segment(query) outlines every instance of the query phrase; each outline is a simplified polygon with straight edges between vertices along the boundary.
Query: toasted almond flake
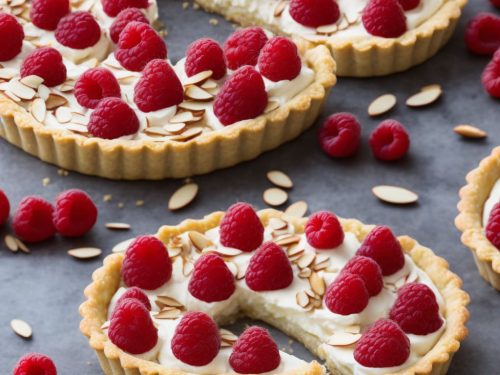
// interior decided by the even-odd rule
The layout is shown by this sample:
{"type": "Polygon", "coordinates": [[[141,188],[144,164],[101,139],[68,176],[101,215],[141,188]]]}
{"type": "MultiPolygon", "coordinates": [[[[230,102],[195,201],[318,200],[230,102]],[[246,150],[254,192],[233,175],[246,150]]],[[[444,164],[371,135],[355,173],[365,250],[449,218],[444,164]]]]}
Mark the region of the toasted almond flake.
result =
{"type": "Polygon", "coordinates": [[[304,201],[297,201],[289,206],[284,212],[287,216],[293,216],[291,217],[301,218],[307,213],[308,207],[307,203],[304,201]]]}
{"type": "Polygon", "coordinates": [[[333,346],[347,346],[351,345],[355,343],[361,338],[361,334],[357,333],[357,334],[353,333],[343,332],[336,332],[328,339],[327,344],[333,346]]]}
{"type": "Polygon", "coordinates": [[[233,344],[229,342],[225,342],[227,341],[221,339],[221,343],[220,347],[223,348],[230,348],[234,345],[233,344]]]}
{"type": "Polygon", "coordinates": [[[13,252],[17,252],[19,250],[19,246],[15,238],[11,235],[7,234],[4,238],[4,241],[6,246],[9,250],[13,252]]]}
{"type": "Polygon", "coordinates": [[[289,189],[293,187],[293,183],[289,176],[283,172],[278,170],[272,170],[268,172],[267,173],[267,177],[270,182],[277,186],[282,188],[289,189]]]}
{"type": "Polygon", "coordinates": [[[125,252],[133,241],[136,239],[134,238],[132,238],[121,242],[117,244],[112,248],[112,252],[114,253],[118,253],[125,252]]]}
{"type": "Polygon", "coordinates": [[[441,85],[437,84],[430,84],[421,88],[421,91],[432,90],[442,90],[442,89],[441,85]]]}
{"type": "Polygon", "coordinates": [[[345,13],[344,15],[346,19],[349,24],[350,25],[355,24],[359,22],[361,17],[360,16],[359,14],[350,14],[350,15],[345,13]]]}
{"type": "Polygon", "coordinates": [[[344,332],[355,334],[357,334],[361,332],[361,326],[359,325],[352,325],[344,327],[344,332]]]}
{"type": "Polygon", "coordinates": [[[172,136],[171,140],[180,142],[184,141],[188,141],[202,134],[203,130],[201,127],[195,127],[189,129],[178,135],[172,136]]]}
{"type": "Polygon", "coordinates": [[[392,94],[386,94],[377,98],[369,105],[368,110],[368,114],[371,116],[378,116],[384,114],[388,112],[396,105],[397,101],[396,97],[392,94]]]}
{"type": "Polygon", "coordinates": [[[24,242],[17,238],[15,238],[16,242],[18,246],[21,251],[27,254],[31,253],[31,251],[26,245],[24,242]]]}
{"type": "Polygon", "coordinates": [[[68,250],[68,254],[73,257],[79,259],[88,259],[97,257],[101,255],[102,254],[102,250],[98,248],[92,247],[83,247],[81,248],[77,248],[68,250]]]}
{"type": "Polygon", "coordinates": [[[301,278],[306,279],[310,277],[312,273],[312,270],[309,268],[305,268],[301,270],[300,271],[298,275],[301,278]]]}
{"type": "Polygon", "coordinates": [[[67,83],[65,83],[62,85],[61,86],[59,90],[62,92],[69,92],[73,91],[74,87],[75,86],[67,83]]]}
{"type": "Polygon", "coordinates": [[[183,275],[187,277],[190,276],[194,269],[194,266],[192,262],[186,261],[183,265],[183,275]]]}
{"type": "Polygon", "coordinates": [[[289,257],[293,257],[297,255],[301,255],[300,256],[304,253],[305,250],[298,245],[296,245],[289,247],[287,250],[287,254],[289,257]]]}
{"type": "Polygon", "coordinates": [[[267,105],[264,111],[266,114],[271,112],[279,108],[280,104],[278,101],[274,100],[269,100],[267,105]]]}
{"type": "Polygon", "coordinates": [[[286,8],[287,2],[286,0],[281,0],[276,6],[274,10],[274,17],[280,17],[282,14],[285,8],[286,8]]]}
{"type": "Polygon", "coordinates": [[[412,107],[420,107],[429,105],[435,102],[441,95],[442,91],[440,87],[431,87],[417,93],[408,98],[406,102],[407,106],[412,107]]]}
{"type": "Polygon", "coordinates": [[[179,318],[181,314],[181,310],[177,309],[166,309],[168,310],[163,310],[158,313],[155,316],[154,314],[154,318],[159,319],[175,319],[179,318]]]}
{"type": "Polygon", "coordinates": [[[184,86],[194,85],[198,85],[202,84],[207,80],[213,75],[213,71],[209,70],[205,71],[203,71],[196,74],[190,77],[188,77],[184,83],[184,86]]]}
{"type": "Polygon", "coordinates": [[[326,286],[325,282],[322,276],[321,277],[318,273],[314,272],[309,279],[310,284],[311,288],[317,295],[322,296],[323,296],[324,292],[325,292],[326,286]]]}
{"type": "Polygon", "coordinates": [[[236,278],[238,274],[238,265],[236,263],[229,261],[231,262],[226,262],[226,265],[233,275],[236,278]]]}
{"type": "Polygon", "coordinates": [[[265,190],[263,194],[263,199],[265,203],[271,206],[279,206],[283,204],[288,200],[288,196],[287,192],[279,188],[270,188],[266,190],[265,190]]]}
{"type": "Polygon", "coordinates": [[[219,330],[221,339],[225,341],[232,342],[236,342],[238,338],[239,337],[235,335],[231,332],[225,329],[221,329],[219,330]]]}
{"type": "Polygon", "coordinates": [[[0,71],[0,79],[4,79],[9,80],[13,78],[19,74],[19,72],[17,69],[9,68],[1,68],[0,71]]]}
{"type": "Polygon", "coordinates": [[[238,266],[238,273],[236,277],[237,280],[241,280],[245,278],[246,269],[242,268],[244,267],[238,266]]]}
{"type": "Polygon", "coordinates": [[[213,95],[198,86],[192,85],[186,87],[185,94],[186,98],[197,101],[211,101],[214,97],[213,95]]]}
{"type": "Polygon", "coordinates": [[[199,86],[203,89],[208,90],[213,90],[218,88],[218,85],[216,81],[212,79],[209,79],[199,86]]]}
{"type": "Polygon", "coordinates": [[[50,94],[50,89],[46,86],[42,84],[38,87],[38,93],[39,97],[45,101],[47,100],[50,94]]]}
{"type": "Polygon", "coordinates": [[[192,112],[187,111],[185,112],[178,113],[172,117],[169,121],[171,124],[182,123],[186,123],[193,122],[195,118],[195,117],[192,113],[192,112]]]}
{"type": "Polygon", "coordinates": [[[487,133],[483,130],[474,126],[465,124],[464,124],[456,126],[453,130],[457,134],[458,134],[463,137],[468,138],[479,139],[487,137],[487,133]]]}
{"type": "Polygon", "coordinates": [[[174,124],[168,124],[164,126],[164,130],[171,134],[179,134],[183,132],[186,128],[186,124],[184,123],[178,123],[174,124]]]}
{"type": "Polygon", "coordinates": [[[189,231],[188,235],[193,245],[197,250],[201,251],[206,248],[214,245],[215,244],[204,235],[196,231],[189,231]]]}
{"type": "Polygon", "coordinates": [[[280,230],[284,229],[288,227],[288,223],[285,221],[279,218],[271,218],[269,221],[269,226],[274,230],[280,230]]]}
{"type": "MultiPolygon", "coordinates": [[[[178,105],[178,108],[188,111],[198,111],[205,110],[206,106],[207,105],[201,102],[188,101],[184,101],[178,105]]],[[[180,122],[184,122],[182,121],[177,121],[180,122]]]]}
{"type": "Polygon", "coordinates": [[[221,247],[223,248],[207,248],[202,252],[205,253],[215,253],[220,255],[223,257],[234,257],[239,255],[242,254],[242,251],[238,249],[226,247],[221,247]]]}
{"type": "Polygon", "coordinates": [[[20,82],[25,85],[33,89],[38,89],[38,87],[42,84],[44,80],[43,78],[36,75],[29,75],[20,79],[20,82]]]}
{"type": "Polygon", "coordinates": [[[275,242],[277,245],[284,246],[289,246],[300,242],[301,237],[297,235],[289,235],[282,237],[275,240],[275,242]]]}
{"type": "Polygon", "coordinates": [[[338,31],[339,27],[337,24],[332,24],[330,25],[326,25],[317,27],[316,30],[317,33],[323,35],[327,35],[332,34],[338,31]]]}
{"type": "Polygon", "coordinates": [[[60,95],[52,93],[51,92],[46,100],[46,106],[48,110],[53,110],[68,103],[67,99],[60,95]]]}
{"type": "Polygon", "coordinates": [[[188,183],[179,188],[170,198],[168,204],[168,209],[174,211],[182,208],[190,204],[194,200],[198,193],[199,188],[196,183],[188,183]]]}
{"type": "Polygon", "coordinates": [[[72,119],[72,113],[70,108],[68,107],[58,107],[55,112],[55,116],[58,122],[61,123],[67,123],[71,121],[72,119]]]}
{"type": "Polygon", "coordinates": [[[308,306],[309,304],[309,296],[303,291],[301,291],[296,294],[296,301],[299,306],[304,307],[308,306]]]}
{"type": "Polygon", "coordinates": [[[11,92],[9,91],[5,91],[4,94],[5,95],[9,98],[15,102],[21,102],[21,99],[11,92]]]}
{"type": "Polygon", "coordinates": [[[40,122],[40,123],[44,121],[46,114],[46,107],[45,102],[42,98],[37,98],[32,102],[30,111],[36,121],[40,122]]]}
{"type": "Polygon", "coordinates": [[[311,265],[314,261],[316,256],[315,253],[311,252],[309,252],[304,254],[298,259],[297,264],[299,268],[305,268],[311,265]]]}
{"type": "Polygon", "coordinates": [[[32,329],[30,325],[26,322],[22,320],[18,319],[12,319],[10,323],[11,327],[16,334],[21,337],[26,339],[31,338],[32,334],[32,329]]]}
{"type": "Polygon", "coordinates": [[[158,295],[156,301],[166,306],[171,307],[184,307],[183,304],[178,301],[174,298],[168,296],[164,296],[158,295]]]}
{"type": "Polygon", "coordinates": [[[131,229],[131,225],[127,223],[113,222],[108,222],[110,223],[106,223],[105,226],[107,229],[114,230],[127,230],[131,229]]]}
{"type": "Polygon", "coordinates": [[[153,135],[157,135],[164,136],[169,135],[169,132],[165,130],[161,127],[149,127],[144,130],[145,133],[153,135]]]}
{"type": "Polygon", "coordinates": [[[65,127],[66,129],[74,132],[79,133],[85,134],[88,133],[88,129],[86,126],[78,124],[70,123],[71,124],[66,124],[65,127]]]}
{"type": "Polygon", "coordinates": [[[401,187],[388,185],[380,185],[372,188],[372,192],[376,197],[385,202],[393,204],[410,204],[416,202],[418,199],[418,195],[415,193],[407,189],[401,187]]]}
{"type": "Polygon", "coordinates": [[[170,258],[174,258],[182,253],[182,247],[168,247],[168,253],[170,258]]]}

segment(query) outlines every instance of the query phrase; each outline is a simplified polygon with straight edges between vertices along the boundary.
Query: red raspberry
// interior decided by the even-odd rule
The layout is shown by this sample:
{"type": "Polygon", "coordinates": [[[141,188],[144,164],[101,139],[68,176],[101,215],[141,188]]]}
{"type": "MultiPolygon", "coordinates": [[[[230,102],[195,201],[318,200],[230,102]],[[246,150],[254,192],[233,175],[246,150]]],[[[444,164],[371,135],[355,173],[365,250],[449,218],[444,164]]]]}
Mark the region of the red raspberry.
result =
{"type": "Polygon", "coordinates": [[[43,47],[35,50],[24,59],[21,66],[21,78],[30,75],[36,75],[44,79],[44,86],[53,87],[62,84],[66,79],[66,67],[63,62],[62,56],[56,49],[49,47],[43,47]]]}
{"type": "Polygon", "coordinates": [[[101,0],[104,12],[111,17],[115,17],[123,10],[129,8],[139,8],[146,9],[149,5],[147,0],[101,0]]]}
{"type": "Polygon", "coordinates": [[[13,218],[13,228],[16,234],[21,240],[32,243],[41,242],[48,239],[54,235],[56,231],[52,220],[54,207],[47,201],[42,198],[34,196],[27,196],[19,204],[13,218]]]}
{"type": "Polygon", "coordinates": [[[417,8],[420,4],[420,0],[398,0],[399,4],[402,6],[403,10],[408,11],[417,8]]]}
{"type": "Polygon", "coordinates": [[[308,243],[316,249],[330,249],[335,248],[342,244],[344,239],[344,233],[341,225],[338,219],[334,213],[327,211],[319,211],[310,216],[305,227],[305,232],[308,243]]]}
{"type": "Polygon", "coordinates": [[[149,20],[145,16],[142,11],[137,8],[128,8],[121,11],[113,22],[110,28],[110,37],[114,43],[118,43],[120,34],[123,30],[129,23],[134,21],[149,24],[149,20]]]}
{"type": "Polygon", "coordinates": [[[208,38],[201,38],[190,44],[186,52],[185,69],[187,76],[189,77],[201,72],[209,70],[213,71],[212,78],[217,79],[221,79],[226,73],[226,63],[224,53],[220,45],[212,39],[208,38]]]}
{"type": "Polygon", "coordinates": [[[98,68],[93,68],[86,71],[79,77],[75,85],[74,94],[79,104],[84,107],[92,109],[95,109],[102,98],[109,97],[121,97],[121,92],[119,83],[111,71],[105,68],[100,67],[98,68]]]}
{"type": "Polygon", "coordinates": [[[55,31],[55,39],[61,44],[67,47],[75,49],[83,49],[94,46],[99,40],[101,36],[101,30],[97,22],[91,13],[83,11],[76,11],[67,15],[60,20],[55,31]]]}
{"type": "Polygon", "coordinates": [[[269,40],[262,49],[258,61],[259,70],[263,76],[274,82],[285,80],[292,80],[298,76],[301,70],[302,64],[297,47],[291,40],[283,37],[274,37],[269,40]]]}
{"type": "Polygon", "coordinates": [[[265,90],[265,85],[262,76],[253,67],[247,66],[243,66],[236,71],[224,84],[214,101],[214,113],[222,124],[226,126],[242,120],[252,119],[262,114],[267,106],[268,100],[267,92],[265,90]]]}
{"type": "Polygon", "coordinates": [[[488,64],[482,74],[482,82],[483,86],[490,96],[497,98],[500,98],[500,48],[493,56],[492,60],[488,64]]]}
{"type": "Polygon", "coordinates": [[[493,206],[493,208],[489,216],[487,224],[485,230],[487,239],[496,247],[500,250],[500,202],[493,206]]]}
{"type": "Polygon", "coordinates": [[[374,323],[368,330],[364,332],[361,338],[356,344],[354,352],[354,357],[357,362],[366,367],[375,368],[382,368],[402,365],[408,358],[410,354],[410,341],[398,325],[392,321],[387,319],[381,319],[374,323]]]}
{"type": "Polygon", "coordinates": [[[393,161],[398,160],[405,156],[410,146],[410,141],[408,133],[405,127],[397,121],[389,119],[382,122],[374,129],[370,136],[369,143],[373,153],[376,158],[385,161],[393,161]]]}
{"type": "Polygon", "coordinates": [[[367,235],[356,254],[371,258],[377,262],[382,271],[382,275],[387,276],[393,274],[402,268],[405,263],[404,255],[400,244],[389,227],[385,226],[377,226],[367,235]]]}
{"type": "Polygon", "coordinates": [[[177,359],[192,366],[204,366],[211,362],[217,355],[220,349],[221,342],[217,325],[210,316],[202,312],[188,312],[183,317],[177,326],[171,342],[171,346],[172,352],[177,359]]]}
{"type": "Polygon", "coordinates": [[[245,274],[245,281],[249,288],[255,291],[266,291],[283,289],[289,286],[293,281],[293,272],[290,261],[284,251],[275,242],[266,242],[252,256],[245,274]]]}
{"type": "Polygon", "coordinates": [[[13,375],[57,375],[56,367],[52,359],[45,355],[38,353],[29,353],[20,358],[16,366],[13,370],[13,375]]]}
{"type": "Polygon", "coordinates": [[[91,114],[88,125],[88,130],[93,136],[106,139],[115,139],[119,137],[136,133],[139,128],[139,121],[135,112],[129,105],[122,100],[118,98],[111,97],[102,99],[91,114]]]}
{"type": "Polygon", "coordinates": [[[368,304],[370,296],[363,280],[360,276],[348,273],[341,273],[328,287],[324,297],[325,304],[329,310],[337,314],[344,315],[359,313],[365,309],[368,304]]]}
{"type": "Polygon", "coordinates": [[[31,0],[30,17],[32,23],[39,28],[46,30],[55,30],[60,19],[70,12],[70,7],[69,0],[31,0]]]}
{"type": "Polygon", "coordinates": [[[268,39],[263,29],[259,27],[251,27],[236,31],[227,39],[223,47],[228,67],[233,70],[235,70],[243,66],[247,65],[256,66],[260,52],[266,43],[268,39]]]}
{"type": "Polygon", "coordinates": [[[465,41],[468,48],[473,53],[481,55],[492,55],[496,50],[500,48],[500,17],[490,13],[483,12],[476,15],[468,24],[465,33],[465,41]]]}
{"type": "Polygon", "coordinates": [[[151,61],[145,66],[140,79],[135,86],[134,91],[134,101],[140,110],[144,112],[150,112],[177,105],[182,102],[184,93],[182,84],[172,67],[164,60],[156,59],[151,61]]]}
{"type": "Polygon", "coordinates": [[[8,199],[5,193],[0,189],[0,226],[5,224],[7,221],[9,217],[10,209],[10,204],[8,199]]]}
{"type": "Polygon", "coordinates": [[[72,189],[64,192],[57,196],[55,203],[55,209],[53,217],[54,226],[61,235],[69,237],[77,237],[82,236],[92,229],[97,219],[98,211],[92,199],[83,191],[76,189],[72,189]]]}
{"type": "Polygon", "coordinates": [[[261,245],[263,241],[264,232],[264,228],[259,218],[251,205],[242,202],[238,202],[229,207],[220,224],[220,241],[223,246],[235,248],[247,252],[251,252],[261,245]]]}
{"type": "Polygon", "coordinates": [[[167,59],[167,48],[165,43],[158,33],[148,24],[134,21],[128,24],[123,30],[120,35],[118,45],[115,53],[115,57],[125,69],[132,71],[142,71],[148,62],[154,59],[167,59]]]}
{"type": "Polygon", "coordinates": [[[382,272],[379,265],[372,259],[364,256],[357,255],[350,259],[347,263],[342,270],[342,273],[347,273],[356,275],[363,279],[368,292],[370,296],[375,296],[379,294],[383,287],[383,281],[382,272]]]}
{"type": "Polygon", "coordinates": [[[340,16],[339,6],[336,1],[332,0],[290,0],[289,11],[292,18],[297,22],[305,26],[314,27],[336,23],[340,16]]]}
{"type": "Polygon", "coordinates": [[[131,354],[142,354],[154,348],[158,340],[158,332],[152,320],[149,312],[140,300],[128,298],[124,300],[115,310],[111,318],[108,334],[109,339],[117,346],[121,349],[131,354]]]}
{"type": "Polygon", "coordinates": [[[188,285],[188,289],[191,294],[198,299],[208,303],[213,302],[223,301],[231,297],[235,290],[235,284],[234,277],[224,261],[219,255],[213,254],[207,254],[202,256],[195,262],[194,270],[188,285]]]}
{"type": "Polygon", "coordinates": [[[150,301],[146,294],[139,288],[137,287],[131,287],[124,292],[117,301],[115,306],[115,310],[112,312],[116,311],[123,302],[129,299],[134,299],[138,301],[149,311],[152,309],[150,301]]]}
{"type": "Polygon", "coordinates": [[[328,117],[319,130],[318,134],[318,138],[320,145],[325,153],[334,158],[342,158],[349,157],[355,154],[359,147],[361,135],[361,127],[356,117],[349,113],[338,113],[328,117]]]}
{"type": "Polygon", "coordinates": [[[500,8],[500,0],[490,0],[490,3],[494,6],[498,8],[500,8]]]}
{"type": "Polygon", "coordinates": [[[279,350],[277,345],[267,330],[260,327],[253,326],[246,329],[240,336],[234,345],[229,360],[230,365],[234,371],[240,374],[259,374],[273,371],[280,365],[281,361],[279,350]]]}
{"type": "Polygon", "coordinates": [[[19,23],[15,17],[9,14],[0,12],[0,35],[2,35],[2,43],[0,46],[0,61],[8,61],[12,59],[18,55],[21,51],[24,37],[24,33],[22,25],[19,23]]]}
{"type": "Polygon", "coordinates": [[[147,290],[153,290],[158,288],[170,280],[172,273],[172,264],[167,250],[163,243],[155,237],[151,236],[139,236],[129,245],[124,258],[121,273],[124,283],[129,287],[135,286],[147,290]]]}
{"type": "Polygon", "coordinates": [[[404,11],[398,0],[371,0],[364,9],[362,16],[362,21],[367,32],[375,36],[387,38],[396,38],[407,32],[406,18],[404,11]]]}

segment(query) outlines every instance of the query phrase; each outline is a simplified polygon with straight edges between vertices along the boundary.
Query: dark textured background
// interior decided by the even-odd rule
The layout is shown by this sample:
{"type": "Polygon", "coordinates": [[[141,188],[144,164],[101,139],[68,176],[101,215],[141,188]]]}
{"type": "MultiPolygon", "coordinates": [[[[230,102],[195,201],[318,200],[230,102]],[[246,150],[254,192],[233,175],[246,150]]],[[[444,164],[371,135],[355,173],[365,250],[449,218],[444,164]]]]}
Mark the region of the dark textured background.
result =
{"type": "MultiPolygon", "coordinates": [[[[251,162],[196,178],[200,186],[200,194],[191,206],[175,214],[165,209],[169,196],[180,185],[180,181],[146,182],[128,182],[110,181],[72,173],[67,177],[58,176],[57,169],[25,154],[4,141],[0,141],[0,188],[5,190],[14,206],[26,195],[37,194],[52,200],[58,192],[68,188],[86,189],[98,203],[100,210],[99,224],[88,236],[72,242],[58,239],[32,247],[32,254],[13,254],[6,250],[0,252],[0,375],[9,374],[18,358],[28,351],[41,351],[53,357],[61,375],[101,374],[98,363],[86,340],[80,333],[78,307],[83,300],[82,290],[89,283],[92,271],[101,265],[102,258],[86,262],[77,261],[65,254],[67,249],[83,245],[98,246],[109,252],[113,244],[136,235],[155,232],[161,224],[174,224],[188,217],[198,218],[209,212],[224,209],[237,200],[245,200],[263,209],[262,192],[270,185],[264,174],[270,169],[282,169],[292,177],[296,187],[290,192],[290,201],[307,200],[311,210],[330,209],[342,216],[358,218],[367,223],[384,223],[392,226],[396,233],[413,236],[449,261],[453,270],[463,278],[465,288],[472,296],[469,336],[456,355],[450,370],[451,374],[499,374],[500,296],[480,278],[469,252],[462,246],[453,222],[456,215],[457,191],[464,183],[464,176],[500,142],[499,102],[491,99],[483,92],[479,76],[488,59],[468,55],[462,41],[465,22],[479,11],[495,11],[486,0],[471,2],[451,43],[430,61],[407,72],[386,78],[368,79],[341,79],[329,99],[322,119],[332,112],[349,111],[358,115],[363,127],[363,145],[358,157],[344,161],[331,160],[322,153],[315,140],[317,126],[294,141],[251,162]],[[401,102],[390,116],[404,123],[411,134],[412,150],[405,160],[392,164],[385,164],[373,160],[367,145],[368,134],[378,122],[367,117],[366,109],[371,100],[385,92],[393,92],[401,102]],[[396,207],[383,204],[373,197],[369,189],[376,184],[394,184],[409,187],[420,194],[419,204],[409,207],[396,207]],[[445,92],[439,103],[418,111],[405,108],[404,99],[429,83],[441,83],[445,92]],[[488,131],[490,137],[483,141],[463,141],[451,131],[459,123],[471,123],[488,131]],[[11,331],[9,323],[12,318],[22,318],[32,324],[34,336],[26,342],[11,331]],[[103,227],[108,221],[123,221],[133,224],[129,233],[110,232],[103,227]],[[101,198],[106,194],[113,194],[113,201],[105,204],[101,198]],[[44,187],[41,180],[46,177],[51,177],[51,185],[44,187]],[[143,207],[134,206],[137,199],[146,200],[143,207]],[[116,206],[121,202],[126,206],[122,210],[116,206]]],[[[160,0],[161,18],[169,28],[168,41],[170,58],[175,61],[182,56],[188,43],[199,37],[210,36],[222,41],[232,30],[231,25],[217,17],[193,9],[182,10],[182,1],[160,0]],[[211,17],[219,19],[219,26],[209,24],[211,17]]],[[[294,344],[295,354],[306,359],[311,358],[309,353],[294,344]]],[[[287,346],[287,339],[280,335],[280,346],[287,346]]]]}

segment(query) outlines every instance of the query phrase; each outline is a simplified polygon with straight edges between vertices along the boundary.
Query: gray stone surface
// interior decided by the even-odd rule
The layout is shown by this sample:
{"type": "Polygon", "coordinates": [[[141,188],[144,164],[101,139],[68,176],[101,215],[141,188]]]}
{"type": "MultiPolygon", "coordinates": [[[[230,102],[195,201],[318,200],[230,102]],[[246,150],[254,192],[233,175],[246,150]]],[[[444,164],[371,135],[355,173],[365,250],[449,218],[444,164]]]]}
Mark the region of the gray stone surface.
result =
{"type": "MultiPolygon", "coordinates": [[[[6,191],[15,206],[24,195],[37,194],[52,200],[58,192],[68,188],[86,189],[100,205],[99,225],[87,237],[71,241],[58,239],[32,247],[32,255],[13,254],[5,250],[0,251],[0,374],[9,374],[18,357],[29,351],[40,351],[54,357],[60,374],[92,375],[101,373],[96,359],[78,328],[79,322],[78,306],[83,300],[82,290],[89,283],[92,271],[101,265],[102,259],[80,262],[65,255],[68,248],[85,245],[100,246],[108,253],[113,244],[135,235],[155,232],[160,224],[174,224],[188,217],[198,218],[211,211],[224,209],[233,202],[243,200],[263,208],[261,194],[269,185],[264,175],[270,168],[283,169],[293,178],[296,186],[290,193],[290,200],[307,199],[311,210],[330,209],[345,217],[355,217],[367,223],[384,223],[393,227],[396,233],[411,235],[449,261],[451,268],[464,279],[464,287],[472,296],[469,337],[456,355],[450,370],[451,374],[498,374],[500,296],[479,277],[470,254],[461,244],[453,222],[456,215],[457,191],[464,183],[464,176],[500,142],[499,102],[491,99],[483,92],[479,77],[488,59],[471,56],[466,52],[462,39],[465,21],[479,11],[493,11],[485,0],[468,5],[459,29],[450,44],[432,60],[410,71],[387,78],[365,79],[341,79],[329,99],[321,120],[332,112],[349,111],[358,115],[363,127],[363,145],[358,157],[343,161],[331,160],[322,153],[316,142],[316,127],[296,140],[251,162],[196,178],[202,189],[192,206],[176,214],[166,210],[166,201],[180,181],[144,182],[110,181],[72,173],[67,177],[59,177],[56,168],[29,156],[4,141],[0,141],[0,187],[6,191]],[[404,122],[411,133],[412,149],[406,160],[392,164],[379,163],[372,158],[367,145],[368,135],[377,123],[365,114],[370,101],[386,91],[396,94],[401,103],[389,116],[404,122]],[[410,207],[396,207],[382,204],[371,195],[370,188],[377,184],[394,184],[408,187],[421,194],[419,203],[410,207]],[[404,105],[404,99],[429,82],[443,84],[445,94],[438,104],[420,110],[409,110],[404,105]],[[464,141],[453,134],[452,129],[457,123],[472,123],[488,131],[490,136],[486,141],[464,141]],[[34,328],[34,336],[29,342],[16,337],[8,325],[12,318],[26,319],[34,328]],[[128,233],[109,232],[103,227],[109,220],[130,222],[134,228],[128,233]],[[101,202],[103,194],[113,194],[112,203],[101,202]],[[51,184],[44,188],[41,180],[46,177],[51,177],[51,184]],[[144,207],[134,206],[137,199],[145,199],[144,207]],[[126,204],[122,210],[116,206],[119,202],[126,204]]],[[[202,35],[223,40],[233,28],[221,19],[218,27],[209,24],[210,15],[194,10],[182,10],[182,1],[160,0],[161,18],[169,27],[168,45],[171,57],[174,61],[181,57],[188,43],[202,35]]],[[[295,354],[306,359],[312,358],[303,348],[294,343],[295,354]]],[[[288,345],[287,339],[276,332],[283,347],[288,345]]]]}

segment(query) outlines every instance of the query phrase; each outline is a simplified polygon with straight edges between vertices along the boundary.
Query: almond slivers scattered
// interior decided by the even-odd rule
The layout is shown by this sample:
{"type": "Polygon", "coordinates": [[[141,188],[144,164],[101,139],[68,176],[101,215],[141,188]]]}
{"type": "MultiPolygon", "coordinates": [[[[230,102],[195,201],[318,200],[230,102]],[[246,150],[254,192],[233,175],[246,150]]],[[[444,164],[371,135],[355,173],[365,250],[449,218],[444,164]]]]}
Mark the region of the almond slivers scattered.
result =
{"type": "Polygon", "coordinates": [[[10,323],[11,327],[16,334],[21,337],[26,339],[31,338],[32,334],[32,329],[30,325],[26,322],[22,320],[18,319],[13,319],[10,323]]]}
{"type": "Polygon", "coordinates": [[[267,177],[269,181],[278,187],[282,188],[289,189],[293,187],[293,183],[289,176],[283,172],[278,170],[272,170],[267,173],[267,177]]]}
{"type": "Polygon", "coordinates": [[[453,129],[455,133],[461,136],[466,138],[481,139],[487,137],[487,133],[483,130],[471,125],[463,124],[457,126],[453,129]]]}
{"type": "Polygon", "coordinates": [[[423,87],[420,92],[415,94],[408,98],[406,102],[407,106],[412,107],[421,107],[429,105],[433,103],[438,99],[439,99],[442,94],[442,88],[438,85],[429,85],[423,87]]]}
{"type": "Polygon", "coordinates": [[[385,202],[393,204],[410,204],[416,202],[418,199],[418,195],[415,193],[407,189],[401,187],[388,185],[380,185],[372,188],[373,194],[379,199],[385,202]]]}
{"type": "Polygon", "coordinates": [[[388,112],[396,105],[397,101],[396,97],[392,94],[386,94],[377,98],[369,105],[368,110],[368,114],[371,116],[378,116],[384,114],[388,112]]]}
{"type": "Polygon", "coordinates": [[[288,200],[288,196],[287,192],[279,188],[270,188],[265,191],[263,195],[263,199],[265,203],[271,206],[279,206],[283,204],[288,200]]]}
{"type": "Polygon", "coordinates": [[[77,248],[68,250],[68,254],[73,257],[79,259],[89,259],[97,257],[102,254],[102,250],[98,248],[92,247],[84,247],[80,248],[77,248]]]}
{"type": "Polygon", "coordinates": [[[355,343],[361,338],[361,334],[359,333],[340,332],[336,332],[328,339],[327,344],[333,346],[346,346],[351,345],[355,343]]]}
{"type": "Polygon", "coordinates": [[[188,183],[179,188],[170,198],[168,204],[168,209],[172,211],[178,210],[190,204],[195,198],[198,193],[199,188],[196,183],[188,183]]]}
{"type": "Polygon", "coordinates": [[[304,201],[297,201],[289,206],[284,212],[286,215],[298,218],[302,218],[307,213],[308,207],[307,203],[304,201]]]}

